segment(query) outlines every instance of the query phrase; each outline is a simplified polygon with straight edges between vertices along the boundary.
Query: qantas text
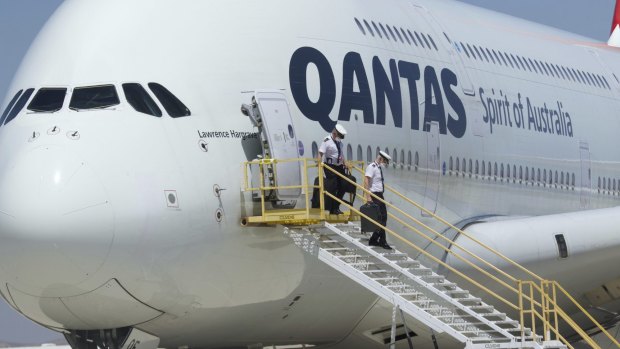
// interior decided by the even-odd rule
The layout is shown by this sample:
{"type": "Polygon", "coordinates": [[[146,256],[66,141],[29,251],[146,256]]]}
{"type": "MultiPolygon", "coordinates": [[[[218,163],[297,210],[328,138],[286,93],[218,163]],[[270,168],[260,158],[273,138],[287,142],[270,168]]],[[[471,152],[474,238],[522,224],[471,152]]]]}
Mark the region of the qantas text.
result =
{"type": "MultiPolygon", "coordinates": [[[[422,124],[422,131],[429,132],[431,122],[438,122],[440,134],[450,134],[458,139],[464,136],[467,126],[467,119],[464,105],[454,90],[458,85],[457,74],[446,68],[437,71],[433,66],[421,66],[416,63],[392,59],[383,63],[376,55],[372,60],[372,75],[374,82],[374,95],[376,102],[376,109],[373,103],[367,70],[359,53],[350,51],[344,56],[342,65],[343,71],[341,97],[338,115],[338,121],[349,121],[353,110],[360,111],[366,124],[386,125],[386,106],[389,105],[395,127],[403,128],[403,98],[409,98],[410,111],[410,126],[412,130],[419,130],[422,124]],[[409,95],[404,97],[400,83],[407,84],[409,95]],[[423,105],[423,115],[420,114],[420,105],[423,105]]],[[[332,130],[337,121],[332,120],[329,115],[335,105],[337,93],[334,72],[327,58],[317,49],[310,47],[301,47],[294,52],[290,60],[289,75],[292,95],[301,112],[309,119],[317,122],[328,132],[332,130]],[[311,64],[317,68],[321,91],[315,101],[308,94],[308,68],[311,64]]]]}

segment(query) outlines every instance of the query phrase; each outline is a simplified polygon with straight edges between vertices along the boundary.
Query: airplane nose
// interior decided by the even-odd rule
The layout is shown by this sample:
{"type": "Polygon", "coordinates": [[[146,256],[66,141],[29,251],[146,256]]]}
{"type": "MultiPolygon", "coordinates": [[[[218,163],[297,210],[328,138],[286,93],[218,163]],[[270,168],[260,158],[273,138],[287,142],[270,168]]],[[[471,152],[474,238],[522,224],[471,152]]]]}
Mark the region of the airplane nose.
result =
{"type": "Polygon", "coordinates": [[[91,277],[102,267],[108,256],[114,236],[114,216],[104,186],[88,163],[78,157],[64,146],[41,146],[15,158],[0,174],[0,267],[8,283],[33,295],[44,291],[48,294],[75,286],[91,277]]]}

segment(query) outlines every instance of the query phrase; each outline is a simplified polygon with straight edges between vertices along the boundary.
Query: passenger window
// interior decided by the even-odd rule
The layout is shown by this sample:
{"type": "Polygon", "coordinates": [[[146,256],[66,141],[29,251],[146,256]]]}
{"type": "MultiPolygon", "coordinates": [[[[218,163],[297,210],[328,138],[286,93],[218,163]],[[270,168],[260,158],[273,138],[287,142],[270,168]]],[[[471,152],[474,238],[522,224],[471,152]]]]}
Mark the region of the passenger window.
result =
{"type": "Polygon", "coordinates": [[[391,28],[390,29],[389,25],[386,25],[386,27],[391,36],[395,42],[397,41],[396,37],[393,32],[391,28]]]}
{"type": "Polygon", "coordinates": [[[457,177],[460,171],[460,160],[458,156],[456,159],[456,166],[455,170],[457,177]]]}
{"type": "Polygon", "coordinates": [[[360,31],[365,35],[366,35],[365,31],[360,22],[357,18],[354,18],[355,21],[360,31]]]}
{"type": "Polygon", "coordinates": [[[376,149],[375,158],[378,156],[379,156],[380,149],[378,146],[376,149]]]}
{"type": "Polygon", "coordinates": [[[407,165],[409,171],[411,169],[412,161],[412,156],[411,151],[408,151],[408,156],[407,165]]]}
{"type": "Polygon", "coordinates": [[[494,63],[492,64],[496,64],[495,58],[493,56],[491,52],[488,48],[485,48],[486,51],[488,55],[491,59],[491,61],[494,63]]]}
{"type": "Polygon", "coordinates": [[[353,153],[351,144],[347,144],[347,155],[346,159],[348,160],[352,160],[353,157],[353,153]]]}
{"type": "Polygon", "coordinates": [[[52,113],[58,111],[62,108],[66,94],[67,90],[66,88],[42,88],[38,90],[31,102],[26,109],[36,112],[47,113],[52,113]]]}
{"type": "Polygon", "coordinates": [[[534,72],[538,74],[539,72],[534,62],[534,61],[531,60],[533,59],[528,58],[528,60],[530,64],[534,70],[534,72]]]}
{"type": "Polygon", "coordinates": [[[393,32],[388,25],[388,30],[394,39],[394,41],[396,41],[396,37],[394,36],[394,32],[396,32],[396,36],[398,36],[398,37],[403,44],[406,43],[402,40],[404,39],[400,37],[400,34],[396,28],[397,27],[393,27],[394,29],[394,31],[393,32]]]}
{"type": "Polygon", "coordinates": [[[432,38],[432,36],[430,35],[428,35],[428,38],[431,43],[433,47],[436,51],[439,51],[437,46],[432,38]]]}
{"type": "Polygon", "coordinates": [[[476,160],[475,165],[475,175],[478,176],[479,174],[479,160],[476,160]]]}
{"type": "Polygon", "coordinates": [[[427,40],[427,35],[423,34],[425,33],[420,33],[420,35],[424,41],[428,49],[431,49],[431,43],[430,45],[428,38],[427,40]]]}
{"type": "Polygon", "coordinates": [[[312,157],[314,158],[318,158],[318,147],[317,143],[313,141],[312,144],[312,157]]]}
{"type": "Polygon", "coordinates": [[[102,109],[111,107],[120,104],[120,101],[116,89],[113,85],[103,85],[101,86],[78,87],[74,89],[70,103],[69,108],[76,111],[94,109],[102,109]]]}
{"type": "Polygon", "coordinates": [[[392,162],[393,168],[396,168],[397,166],[398,160],[397,153],[396,149],[393,149],[392,154],[392,162]]]}
{"type": "Polygon", "coordinates": [[[179,117],[190,116],[191,114],[190,110],[173,94],[163,86],[157,83],[149,83],[148,85],[151,90],[159,100],[166,110],[170,116],[174,118],[179,117]]]}
{"type": "Polygon", "coordinates": [[[370,146],[368,146],[367,149],[367,163],[369,164],[373,161],[372,154],[372,150],[370,146]]]}
{"type": "Polygon", "coordinates": [[[572,173],[571,178],[571,185],[574,191],[575,185],[575,175],[576,174],[572,173]]]}
{"type": "Polygon", "coordinates": [[[4,124],[5,125],[7,124],[15,118],[24,107],[30,98],[34,91],[34,88],[30,88],[25,91],[18,100],[8,115],[4,124]]]}
{"type": "Polygon", "coordinates": [[[407,32],[412,41],[415,45],[417,48],[418,44],[414,36],[410,30],[408,28],[407,32]]]}
{"type": "Polygon", "coordinates": [[[500,166],[500,177],[503,181],[504,177],[504,166],[503,162],[500,166]]]}
{"type": "Polygon", "coordinates": [[[508,181],[511,179],[511,168],[509,164],[507,164],[506,169],[507,170],[506,177],[508,181]]]}
{"type": "Polygon", "coordinates": [[[1,126],[4,122],[10,111],[19,98],[23,92],[23,90],[19,90],[11,100],[4,111],[0,119],[0,124],[1,126]]]}
{"type": "Polygon", "coordinates": [[[384,35],[388,40],[388,41],[390,40],[389,36],[382,23],[379,23],[379,25],[384,35]]]}
{"type": "Polygon", "coordinates": [[[415,35],[418,40],[418,41],[423,48],[427,48],[426,47],[420,36],[417,32],[414,31],[415,35]]]}
{"type": "Polygon", "coordinates": [[[467,171],[466,163],[466,159],[464,157],[462,160],[462,175],[464,178],[467,171]]]}
{"type": "Polygon", "coordinates": [[[460,44],[464,53],[465,53],[468,58],[472,58],[471,57],[467,49],[463,43],[461,41],[460,44]]]}
{"type": "Polygon", "coordinates": [[[538,185],[540,185],[541,177],[541,171],[539,167],[537,170],[537,175],[536,180],[538,185]]]}
{"type": "Polygon", "coordinates": [[[480,51],[482,54],[482,55],[487,62],[490,62],[483,48],[481,47],[480,46],[480,51]]]}
{"type": "Polygon", "coordinates": [[[383,37],[378,27],[374,21],[371,22],[376,31],[380,38],[384,38],[383,37]]]}
{"type": "Polygon", "coordinates": [[[419,164],[419,156],[417,150],[415,154],[415,159],[414,168],[416,172],[417,172],[419,164]]]}
{"type": "Polygon", "coordinates": [[[403,28],[400,28],[400,30],[402,34],[402,35],[409,45],[411,45],[411,42],[403,28]]]}
{"type": "Polygon", "coordinates": [[[525,171],[525,177],[526,185],[529,180],[529,167],[526,166],[525,171]]]}
{"type": "Polygon", "coordinates": [[[498,167],[497,163],[494,163],[494,169],[493,176],[494,174],[494,179],[497,180],[498,174],[498,167]]]}
{"type": "Polygon", "coordinates": [[[366,27],[366,28],[374,38],[375,35],[374,32],[366,20],[363,20],[364,24],[366,27]]]}
{"type": "Polygon", "coordinates": [[[523,169],[521,165],[519,168],[519,178],[520,184],[523,179],[523,169]]]}
{"type": "Polygon", "coordinates": [[[490,181],[492,177],[492,168],[490,160],[488,163],[488,175],[490,181]]]}
{"type": "Polygon", "coordinates": [[[404,154],[404,150],[401,150],[400,158],[401,160],[401,164],[400,162],[401,168],[404,168],[405,158],[404,154]]]}
{"type": "Polygon", "coordinates": [[[359,161],[363,161],[363,151],[361,145],[358,145],[357,150],[357,156],[356,160],[359,161]]]}
{"type": "Polygon", "coordinates": [[[468,174],[469,172],[469,177],[471,178],[473,171],[473,163],[472,159],[469,159],[469,166],[468,170],[469,168],[468,174]]]}
{"type": "Polygon", "coordinates": [[[136,83],[127,83],[122,85],[124,93],[128,103],[138,112],[158,117],[162,116],[161,110],[147,92],[140,84],[136,83]]]}

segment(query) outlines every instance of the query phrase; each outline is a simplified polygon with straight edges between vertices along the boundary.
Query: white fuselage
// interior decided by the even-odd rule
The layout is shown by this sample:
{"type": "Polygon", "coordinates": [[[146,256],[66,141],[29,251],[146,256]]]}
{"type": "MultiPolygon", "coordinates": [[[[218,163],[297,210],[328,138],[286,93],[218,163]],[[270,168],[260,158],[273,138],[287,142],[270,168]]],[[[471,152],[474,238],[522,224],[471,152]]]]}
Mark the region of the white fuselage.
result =
{"type": "MultiPolygon", "coordinates": [[[[620,174],[617,131],[620,90],[618,52],[604,46],[588,45],[583,38],[450,1],[206,1],[122,0],[88,1],[66,0],[37,38],[17,74],[3,108],[21,88],[68,87],[64,108],[52,114],[23,111],[0,131],[0,291],[11,305],[35,321],[56,329],[92,329],[136,326],[162,338],[162,346],[241,347],[253,344],[336,343],[346,338],[374,305],[377,298],[295,247],[277,227],[241,227],[239,219],[258,209],[250,194],[242,192],[242,162],[254,159],[261,145],[237,135],[257,132],[239,109],[259,89],[280,90],[287,96],[302,157],[312,157],[313,142],[319,143],[337,119],[348,129],[346,159],[372,161],[378,148],[389,151],[395,162],[386,172],[386,182],[455,224],[482,216],[533,216],[615,206],[620,197],[620,174]],[[160,83],[176,95],[192,111],[192,116],[172,118],[165,112],[161,118],[136,112],[123,96],[122,83],[160,83]],[[74,87],[114,84],[121,98],[117,107],[79,112],[67,108],[74,87]],[[429,161],[429,134],[438,130],[439,161],[429,161]],[[216,196],[214,186],[226,189],[216,196]]],[[[591,273],[586,285],[570,284],[577,295],[612,277],[603,269],[591,273]]],[[[576,270],[568,270],[552,276],[562,281],[576,270]]],[[[534,270],[545,274],[545,265],[533,265],[534,270]]]]}

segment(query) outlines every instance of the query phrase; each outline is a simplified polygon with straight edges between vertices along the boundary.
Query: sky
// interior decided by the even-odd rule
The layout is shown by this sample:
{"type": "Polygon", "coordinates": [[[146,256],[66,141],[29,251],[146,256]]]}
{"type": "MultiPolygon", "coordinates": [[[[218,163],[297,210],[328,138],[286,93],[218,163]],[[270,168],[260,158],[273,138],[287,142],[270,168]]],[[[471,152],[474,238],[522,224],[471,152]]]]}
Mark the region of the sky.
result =
{"type": "MultiPolygon", "coordinates": [[[[615,0],[460,0],[468,3],[513,15],[583,35],[602,42],[608,39],[615,0]]],[[[62,0],[0,0],[0,104],[2,102],[15,72],[32,41],[47,19],[62,2],[62,0]]],[[[41,343],[58,339],[59,335],[31,323],[16,313],[0,300],[0,342],[25,343],[41,343]]]]}

